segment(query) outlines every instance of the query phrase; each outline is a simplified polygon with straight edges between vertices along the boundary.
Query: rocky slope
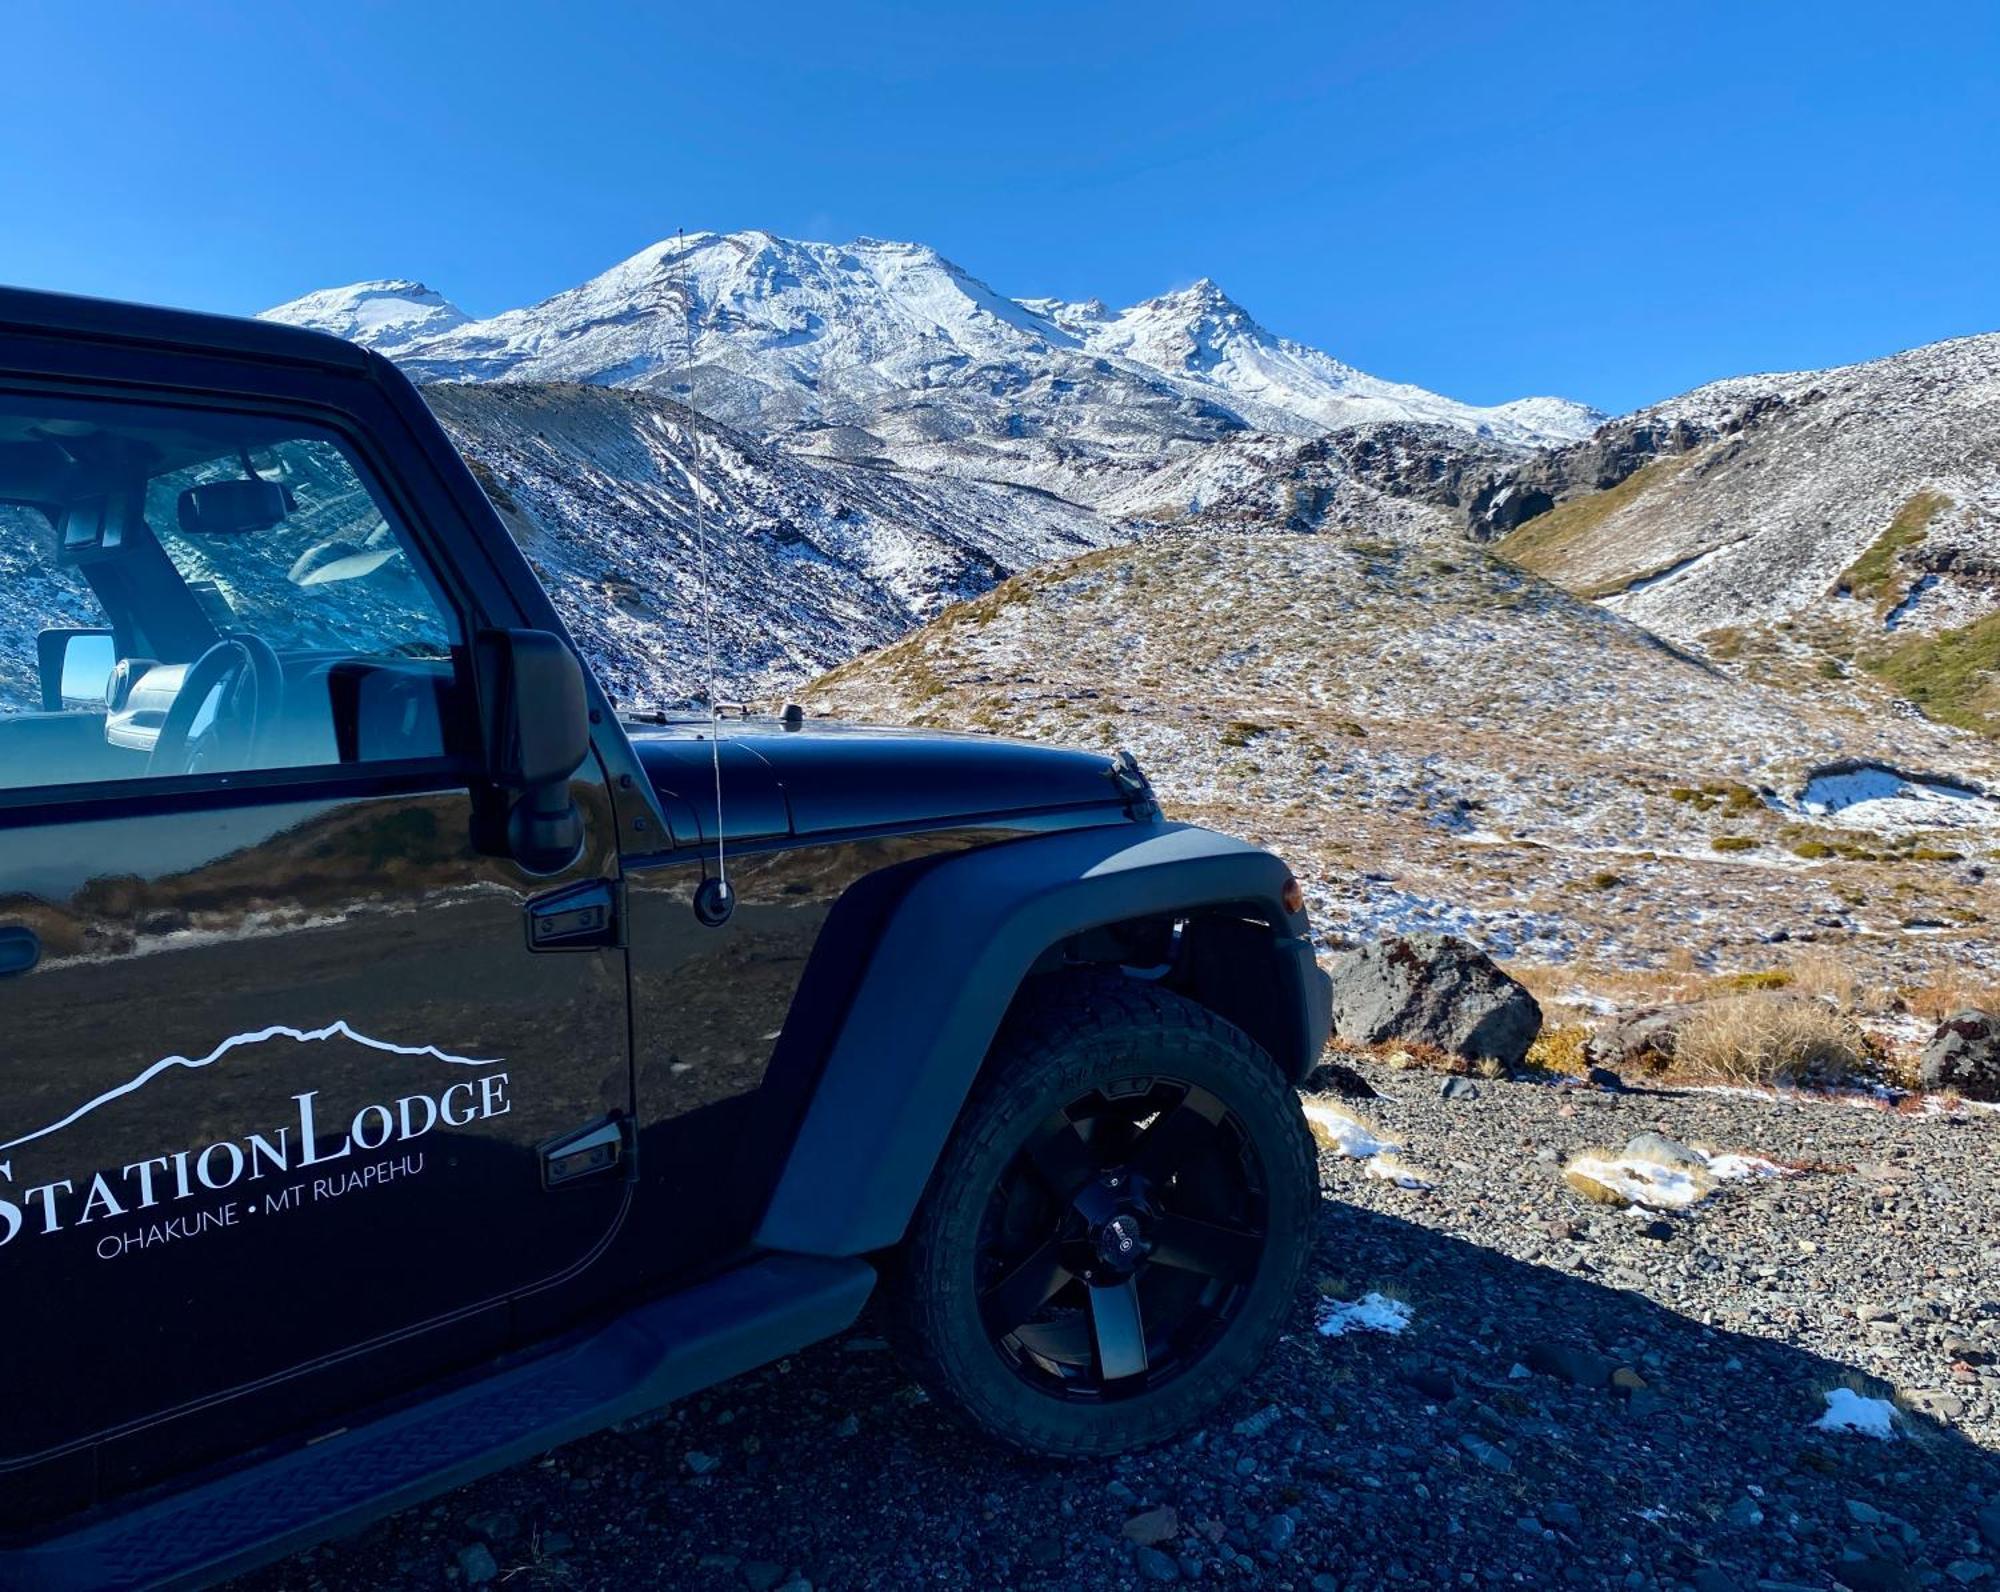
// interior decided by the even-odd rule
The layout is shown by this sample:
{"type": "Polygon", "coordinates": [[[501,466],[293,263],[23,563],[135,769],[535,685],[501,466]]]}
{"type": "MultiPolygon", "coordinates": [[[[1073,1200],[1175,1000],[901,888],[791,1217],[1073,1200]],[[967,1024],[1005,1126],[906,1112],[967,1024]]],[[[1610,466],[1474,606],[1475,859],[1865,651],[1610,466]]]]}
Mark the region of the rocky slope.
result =
{"type": "Polygon", "coordinates": [[[887,468],[800,459],[650,393],[561,383],[511,382],[484,386],[430,385],[425,395],[493,499],[613,694],[624,704],[660,706],[684,702],[704,691],[700,542],[707,537],[711,612],[723,695],[730,699],[772,696],[868,647],[892,641],[946,606],[1028,566],[1106,544],[1116,532],[1102,517],[1042,494],[989,483],[913,475],[887,468]]]}
{"type": "Polygon", "coordinates": [[[1723,971],[1782,960],[1799,941],[1838,946],[1860,979],[1907,980],[2000,966],[1987,922],[2000,908],[1986,860],[2000,839],[1994,748],[1977,736],[1891,713],[1886,693],[1862,680],[1797,692],[1740,678],[1465,542],[1441,513],[1428,524],[1297,536],[1214,530],[1158,537],[1029,573],[815,684],[805,700],[823,712],[1135,748],[1172,811],[1276,845],[1301,871],[1319,924],[1336,937],[1418,928],[1456,929],[1498,954],[1596,971],[1692,964],[1723,971]]]}
{"type": "Polygon", "coordinates": [[[1482,524],[1545,508],[1550,500],[1518,487],[1517,479],[1549,454],[1431,422],[1385,421],[1341,427],[1309,440],[1258,436],[1222,445],[1163,468],[1138,487],[1120,493],[1101,506],[1152,525],[1194,523],[1311,531],[1364,524],[1374,515],[1397,523],[1454,524],[1476,536],[1482,524]]]}
{"type": "MultiPolygon", "coordinates": [[[[1502,552],[1664,635],[1685,640],[1719,636],[1725,648],[1807,646],[1820,656],[1871,668],[1928,706],[1940,647],[1921,638],[1956,637],[1942,649],[1974,652],[1989,672],[2000,665],[2000,638],[1974,631],[2000,605],[2000,333],[1932,345],[1871,363],[1837,369],[1721,382],[1609,424],[1589,440],[1523,462],[1508,477],[1518,495],[1539,494],[1557,506],[1527,520],[1474,515],[1474,532],[1506,531],[1502,552]]],[[[1936,704],[1965,722],[1991,716],[2000,699],[1972,687],[1936,695],[1936,704]]]]}

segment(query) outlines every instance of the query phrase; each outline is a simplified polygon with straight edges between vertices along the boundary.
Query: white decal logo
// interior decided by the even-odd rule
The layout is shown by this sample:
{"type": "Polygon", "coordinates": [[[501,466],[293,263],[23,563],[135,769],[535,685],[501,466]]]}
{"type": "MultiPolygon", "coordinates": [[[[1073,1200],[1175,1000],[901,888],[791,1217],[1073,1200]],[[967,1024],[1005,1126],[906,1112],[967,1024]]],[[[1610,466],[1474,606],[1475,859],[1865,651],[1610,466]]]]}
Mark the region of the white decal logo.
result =
{"type": "MultiPolygon", "coordinates": [[[[481,1077],[364,1105],[341,1123],[321,1125],[317,1088],[293,1094],[287,1121],[191,1150],[174,1151],[94,1174],[82,1188],[72,1179],[57,1179],[16,1190],[13,1163],[0,1159],[0,1249],[30,1231],[45,1236],[102,1222],[140,1224],[102,1235],[94,1247],[102,1260],[236,1226],[247,1217],[285,1212],[422,1173],[425,1156],[411,1146],[438,1128],[460,1129],[512,1113],[507,1071],[482,1071],[481,1077]],[[358,1156],[386,1158],[295,1183],[289,1178],[358,1156]],[[164,1210],[198,1201],[206,1207],[171,1216],[164,1210]],[[285,1186],[254,1190],[269,1178],[285,1186]]],[[[431,1045],[407,1046],[373,1039],[342,1020],[312,1031],[279,1025],[232,1036],[198,1059],[177,1054],[160,1059],[127,1083],[101,1094],[52,1124],[0,1144],[0,1154],[56,1134],[173,1068],[205,1069],[234,1049],[280,1039],[309,1044],[339,1038],[391,1055],[428,1058],[454,1067],[494,1069],[505,1059],[460,1057],[431,1045]]]]}
{"type": "Polygon", "coordinates": [[[343,1037],[357,1044],[389,1054],[430,1058],[455,1066],[491,1067],[505,1058],[477,1059],[449,1054],[432,1045],[406,1046],[375,1039],[354,1029],[343,1019],[319,1029],[303,1030],[279,1024],[256,1031],[230,1036],[201,1058],[173,1055],[151,1064],[130,1082],[101,1094],[58,1121],[1,1144],[0,1152],[11,1150],[66,1129],[106,1104],[138,1091],[163,1072],[176,1068],[201,1069],[209,1066],[234,1049],[284,1037],[304,1044],[343,1037]]]}

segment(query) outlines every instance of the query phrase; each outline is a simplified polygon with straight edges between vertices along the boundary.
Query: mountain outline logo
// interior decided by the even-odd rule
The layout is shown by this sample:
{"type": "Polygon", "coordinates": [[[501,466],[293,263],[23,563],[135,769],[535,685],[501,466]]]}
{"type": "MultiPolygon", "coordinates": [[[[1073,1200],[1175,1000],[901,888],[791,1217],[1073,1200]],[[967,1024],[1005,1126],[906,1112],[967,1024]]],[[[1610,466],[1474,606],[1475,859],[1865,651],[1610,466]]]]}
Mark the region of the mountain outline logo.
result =
{"type": "Polygon", "coordinates": [[[344,1018],[320,1028],[303,1029],[281,1024],[231,1035],[200,1058],[175,1053],[151,1063],[129,1082],[103,1092],[49,1125],[0,1143],[0,1154],[49,1137],[70,1127],[107,1105],[139,1091],[164,1072],[180,1069],[197,1070],[209,1067],[233,1050],[285,1038],[303,1044],[341,1038],[382,1053],[410,1057],[427,1057],[452,1066],[488,1068],[502,1064],[504,1058],[476,1058],[458,1055],[429,1044],[409,1046],[375,1038],[354,1028],[344,1018]]]}

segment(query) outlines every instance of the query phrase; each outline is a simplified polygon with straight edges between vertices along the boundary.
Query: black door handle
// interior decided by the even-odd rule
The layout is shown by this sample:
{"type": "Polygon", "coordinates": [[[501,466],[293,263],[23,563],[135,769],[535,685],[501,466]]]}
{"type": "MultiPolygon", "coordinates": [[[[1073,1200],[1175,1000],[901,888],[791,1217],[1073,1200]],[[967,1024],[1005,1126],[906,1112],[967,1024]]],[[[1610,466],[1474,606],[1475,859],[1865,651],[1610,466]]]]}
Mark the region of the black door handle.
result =
{"type": "Polygon", "coordinates": [[[36,966],[41,957],[41,943],[33,931],[24,927],[0,927],[0,977],[28,972],[36,966]]]}

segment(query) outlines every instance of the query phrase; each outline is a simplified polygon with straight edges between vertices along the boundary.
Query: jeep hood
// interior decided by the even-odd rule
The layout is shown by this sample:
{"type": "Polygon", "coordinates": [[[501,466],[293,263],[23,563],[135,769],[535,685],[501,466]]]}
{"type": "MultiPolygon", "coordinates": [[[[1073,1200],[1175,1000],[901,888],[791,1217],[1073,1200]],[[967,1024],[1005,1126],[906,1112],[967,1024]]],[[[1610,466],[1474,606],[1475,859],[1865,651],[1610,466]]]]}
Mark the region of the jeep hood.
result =
{"type": "MultiPolygon", "coordinates": [[[[1099,755],[972,734],[875,728],[814,721],[790,730],[776,720],[731,720],[721,725],[724,839],[734,840],[811,835],[875,828],[930,827],[1060,809],[1103,808],[1107,823],[1121,817],[1127,799],[1112,779],[1112,761],[1099,755]]],[[[705,717],[656,725],[626,724],[636,751],[657,790],[677,839],[715,840],[712,751],[705,717]]]]}

